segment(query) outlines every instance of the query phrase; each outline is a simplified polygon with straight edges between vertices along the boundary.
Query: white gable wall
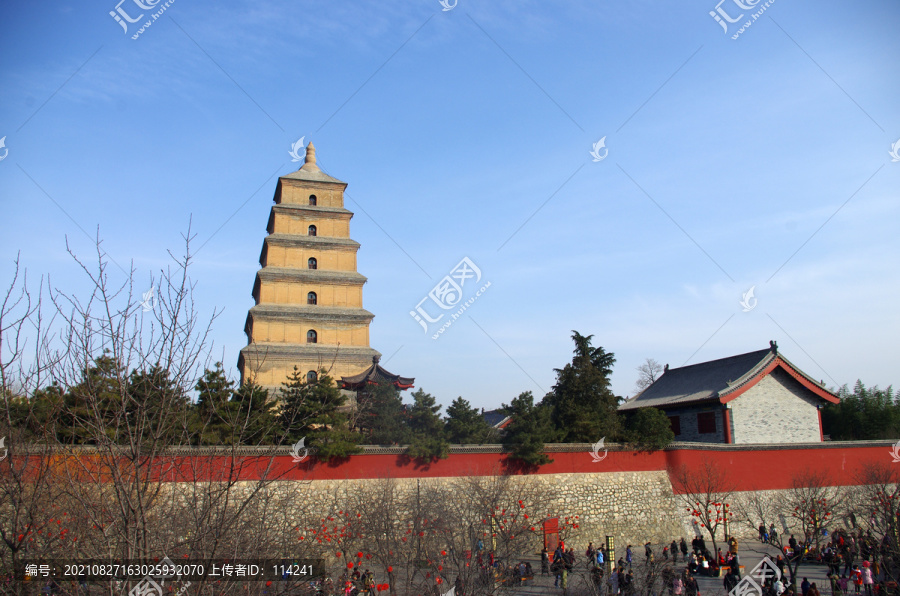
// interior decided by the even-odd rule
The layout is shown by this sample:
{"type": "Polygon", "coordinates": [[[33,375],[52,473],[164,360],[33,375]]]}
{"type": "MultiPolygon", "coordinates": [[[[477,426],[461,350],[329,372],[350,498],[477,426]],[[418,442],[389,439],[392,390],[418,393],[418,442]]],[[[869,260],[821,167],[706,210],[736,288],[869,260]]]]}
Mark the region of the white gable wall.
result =
{"type": "Polygon", "coordinates": [[[823,402],[782,369],[776,368],[772,373],[766,376],[757,384],[726,405],[731,409],[732,435],[734,443],[799,443],[820,442],[821,438],[818,414],[816,404],[823,402]]]}

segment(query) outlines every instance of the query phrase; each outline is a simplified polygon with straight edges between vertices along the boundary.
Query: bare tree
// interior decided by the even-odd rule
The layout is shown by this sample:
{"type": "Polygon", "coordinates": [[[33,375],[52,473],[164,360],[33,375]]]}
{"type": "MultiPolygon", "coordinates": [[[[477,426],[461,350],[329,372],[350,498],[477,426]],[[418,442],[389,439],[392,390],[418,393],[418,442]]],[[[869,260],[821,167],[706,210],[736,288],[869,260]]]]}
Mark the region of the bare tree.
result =
{"type": "Polygon", "coordinates": [[[871,555],[877,560],[887,579],[895,582],[900,581],[900,470],[886,462],[865,464],[856,474],[856,486],[848,494],[847,505],[844,512],[847,518],[860,521],[865,527],[865,536],[860,528],[859,537],[871,541],[871,555]]]}
{"type": "Polygon", "coordinates": [[[664,370],[664,367],[654,359],[648,357],[641,365],[636,368],[638,374],[638,378],[635,384],[635,390],[638,394],[656,381],[664,370]]]}
{"type": "Polygon", "coordinates": [[[702,532],[708,533],[713,543],[712,555],[717,557],[718,549],[717,543],[720,526],[724,529],[733,516],[730,501],[735,489],[726,472],[713,462],[708,461],[694,469],[683,465],[670,471],[670,477],[676,481],[676,493],[684,505],[687,513],[696,520],[702,532]]]}
{"type": "MultiPolygon", "coordinates": [[[[0,436],[9,436],[9,457],[0,462],[0,568],[4,574],[20,570],[21,559],[58,557],[151,562],[166,556],[200,558],[289,556],[297,551],[286,543],[288,520],[277,518],[278,502],[270,486],[278,477],[272,466],[278,445],[260,445],[275,435],[252,426],[241,403],[229,420],[231,444],[212,453],[191,452],[198,431],[191,426],[191,392],[209,360],[211,325],[217,313],[201,324],[193,297],[194,283],[189,279],[191,232],[186,233],[184,251],[139,300],[132,271],[114,283],[99,241],[93,266],[70,252],[92,287],[86,297],[50,289],[53,317],[46,317],[42,304],[43,287],[32,293],[18,267],[0,307],[0,436]],[[260,444],[251,454],[241,445],[260,444]]],[[[126,593],[134,582],[106,582],[108,593],[126,593]]]]}

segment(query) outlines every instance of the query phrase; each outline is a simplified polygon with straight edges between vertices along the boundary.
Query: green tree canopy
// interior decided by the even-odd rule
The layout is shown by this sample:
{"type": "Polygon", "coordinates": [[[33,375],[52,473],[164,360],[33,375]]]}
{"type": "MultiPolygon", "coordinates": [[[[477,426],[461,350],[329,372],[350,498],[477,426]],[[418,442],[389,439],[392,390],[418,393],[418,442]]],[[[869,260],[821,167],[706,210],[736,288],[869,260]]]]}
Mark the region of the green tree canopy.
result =
{"type": "Polygon", "coordinates": [[[532,392],[524,392],[512,400],[509,405],[503,404],[502,409],[511,417],[511,421],[502,438],[502,443],[510,452],[511,457],[529,465],[536,466],[546,464],[552,461],[544,452],[544,443],[554,441],[556,437],[552,425],[549,407],[542,405],[535,405],[532,392]]]}
{"type": "Polygon", "coordinates": [[[341,409],[346,404],[346,398],[337,387],[334,381],[323,368],[317,381],[307,382],[306,376],[296,366],[280,390],[281,408],[279,415],[282,437],[285,442],[294,443],[305,438],[305,445],[315,449],[318,458],[327,460],[344,457],[362,451],[358,446],[361,437],[358,433],[349,429],[347,413],[341,409]]]}
{"type": "Polygon", "coordinates": [[[543,403],[550,407],[553,425],[561,432],[561,442],[594,442],[603,437],[610,439],[620,436],[620,424],[617,410],[618,400],[610,388],[610,376],[615,359],[613,353],[608,353],[601,347],[591,346],[592,335],[584,336],[574,330],[572,337],[575,344],[574,359],[562,369],[555,369],[558,381],[544,398],[543,403]]]}
{"type": "Polygon", "coordinates": [[[493,443],[498,440],[498,433],[486,421],[478,409],[471,406],[469,402],[459,396],[446,410],[445,428],[449,441],[453,444],[484,444],[493,443]]]}
{"type": "Polygon", "coordinates": [[[236,433],[243,445],[263,445],[274,444],[277,440],[279,432],[279,418],[277,414],[274,400],[270,399],[268,390],[252,382],[242,384],[232,395],[232,404],[236,411],[236,416],[233,423],[237,429],[236,433]]]}
{"type": "Polygon", "coordinates": [[[408,451],[409,456],[415,459],[426,461],[446,458],[449,453],[449,445],[444,428],[444,424],[439,413],[441,409],[433,396],[420,389],[412,394],[413,403],[409,411],[408,425],[410,430],[410,441],[408,451]]]}
{"type": "Polygon", "coordinates": [[[230,444],[235,433],[236,404],[232,400],[234,393],[234,383],[227,378],[221,362],[217,362],[212,370],[206,369],[203,375],[197,382],[195,389],[197,393],[197,401],[192,413],[190,427],[194,443],[204,445],[215,445],[230,444]]]}
{"type": "Polygon", "coordinates": [[[357,405],[358,409],[357,420],[357,427],[363,435],[365,443],[375,445],[386,445],[407,444],[409,439],[409,428],[406,423],[407,413],[398,388],[391,383],[380,383],[375,385],[370,385],[367,391],[358,393],[357,405]]]}
{"type": "Polygon", "coordinates": [[[892,386],[882,389],[877,386],[868,388],[858,379],[851,392],[846,384],[839,391],[840,403],[826,405],[822,411],[824,433],[829,435],[834,440],[857,440],[900,439],[900,407],[895,398],[892,386]]]}
{"type": "Polygon", "coordinates": [[[668,417],[663,411],[656,408],[649,407],[637,410],[627,419],[625,436],[627,441],[640,449],[651,451],[663,449],[671,443],[675,437],[668,417]]]}

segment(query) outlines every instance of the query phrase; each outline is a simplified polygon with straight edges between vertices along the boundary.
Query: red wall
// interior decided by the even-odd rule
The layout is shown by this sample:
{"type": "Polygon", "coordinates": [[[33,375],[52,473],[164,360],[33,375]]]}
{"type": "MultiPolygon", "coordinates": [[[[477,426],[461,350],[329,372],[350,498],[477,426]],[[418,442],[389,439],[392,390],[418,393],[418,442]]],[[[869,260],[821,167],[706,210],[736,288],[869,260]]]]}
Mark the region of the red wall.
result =
{"type": "MultiPolygon", "coordinates": [[[[729,449],[720,451],[681,449],[666,452],[667,462],[673,469],[685,464],[690,469],[698,469],[706,462],[711,462],[729,471],[736,490],[763,490],[791,488],[793,478],[806,471],[816,471],[825,473],[831,485],[856,485],[856,473],[867,463],[892,464],[892,458],[888,444],[877,447],[868,442],[865,446],[849,446],[812,448],[755,450],[743,449],[739,450],[729,449]]],[[[681,492],[681,488],[670,474],[675,492],[681,492]]]]}
{"type": "MultiPolygon", "coordinates": [[[[729,471],[735,490],[790,489],[793,477],[807,470],[825,471],[833,485],[855,484],[855,472],[868,462],[891,463],[890,446],[885,444],[866,443],[862,445],[827,443],[822,446],[806,446],[788,449],[767,449],[727,446],[708,448],[677,448],[662,452],[610,451],[602,461],[594,462],[589,450],[547,453],[554,462],[537,468],[525,469],[514,465],[502,453],[453,453],[446,459],[423,465],[397,454],[367,454],[352,456],[343,461],[331,464],[317,461],[311,457],[300,463],[294,463],[288,454],[271,457],[206,455],[189,456],[181,455],[160,458],[150,477],[165,481],[241,479],[318,480],[449,477],[473,475],[593,473],[672,470],[684,464],[690,469],[700,469],[707,461],[729,471]]],[[[77,474],[84,480],[103,480],[106,461],[98,456],[82,455],[53,455],[52,466],[77,474]]],[[[670,473],[675,492],[680,492],[680,487],[670,473]]],[[[22,460],[11,454],[10,464],[22,460]]]]}

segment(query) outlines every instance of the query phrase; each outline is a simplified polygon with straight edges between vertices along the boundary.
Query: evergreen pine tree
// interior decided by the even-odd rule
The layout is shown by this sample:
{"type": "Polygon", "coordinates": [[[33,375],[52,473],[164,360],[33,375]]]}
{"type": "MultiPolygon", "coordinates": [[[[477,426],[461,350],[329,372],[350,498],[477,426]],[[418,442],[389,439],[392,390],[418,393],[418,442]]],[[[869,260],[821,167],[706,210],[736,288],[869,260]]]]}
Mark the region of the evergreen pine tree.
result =
{"type": "Polygon", "coordinates": [[[235,435],[243,445],[270,445],[276,443],[279,435],[279,420],[275,410],[275,402],[269,398],[268,390],[252,382],[242,384],[233,394],[232,403],[236,413],[234,420],[235,435]]]}
{"type": "Polygon", "coordinates": [[[407,452],[412,458],[424,461],[429,461],[446,458],[449,453],[449,443],[446,437],[443,422],[439,414],[441,406],[436,404],[435,398],[429,394],[420,389],[412,394],[414,401],[409,412],[410,444],[407,452]]]}
{"type": "Polygon", "coordinates": [[[498,434],[487,422],[477,408],[472,407],[469,402],[461,397],[457,397],[446,410],[445,430],[450,444],[485,444],[497,442],[498,434]]]}
{"type": "Polygon", "coordinates": [[[190,428],[192,434],[193,442],[203,445],[221,445],[232,444],[235,429],[234,424],[237,413],[236,403],[231,401],[234,393],[234,383],[227,378],[221,362],[217,362],[213,370],[206,369],[203,376],[199,379],[195,387],[198,394],[197,403],[192,412],[190,428]]]}
{"type": "Polygon", "coordinates": [[[346,404],[346,398],[337,387],[334,381],[323,368],[317,381],[309,383],[296,366],[280,390],[281,406],[279,417],[281,424],[282,438],[285,442],[294,443],[305,437],[305,445],[316,450],[318,459],[328,460],[362,452],[359,447],[360,435],[348,428],[348,415],[339,409],[346,404]]]}
{"type": "Polygon", "coordinates": [[[129,439],[149,444],[178,445],[188,442],[188,427],[191,410],[189,398],[179,385],[170,377],[167,370],[158,365],[154,365],[145,370],[133,370],[128,379],[127,398],[125,406],[129,439]]]}
{"type": "Polygon", "coordinates": [[[406,423],[407,413],[398,388],[391,383],[380,383],[375,385],[370,385],[366,391],[359,393],[357,425],[367,444],[376,445],[392,445],[409,443],[409,428],[406,423]]]}
{"type": "Polygon", "coordinates": [[[123,396],[126,390],[121,379],[124,375],[123,369],[115,359],[104,353],[83,370],[80,382],[65,392],[57,426],[59,440],[64,443],[79,444],[94,444],[107,441],[118,442],[120,433],[120,425],[124,424],[123,396]]]}
{"type": "Polygon", "coordinates": [[[502,438],[502,444],[511,452],[509,456],[533,467],[553,462],[544,452],[544,443],[555,440],[554,432],[551,424],[549,408],[543,405],[535,405],[533,397],[531,392],[524,392],[511,401],[509,405],[504,404],[502,408],[511,416],[511,422],[507,427],[502,438]]]}
{"type": "Polygon", "coordinates": [[[674,440],[675,436],[671,428],[671,424],[666,414],[661,410],[651,407],[646,407],[633,412],[626,422],[627,430],[625,434],[627,440],[640,449],[649,451],[662,450],[674,440]]]}

